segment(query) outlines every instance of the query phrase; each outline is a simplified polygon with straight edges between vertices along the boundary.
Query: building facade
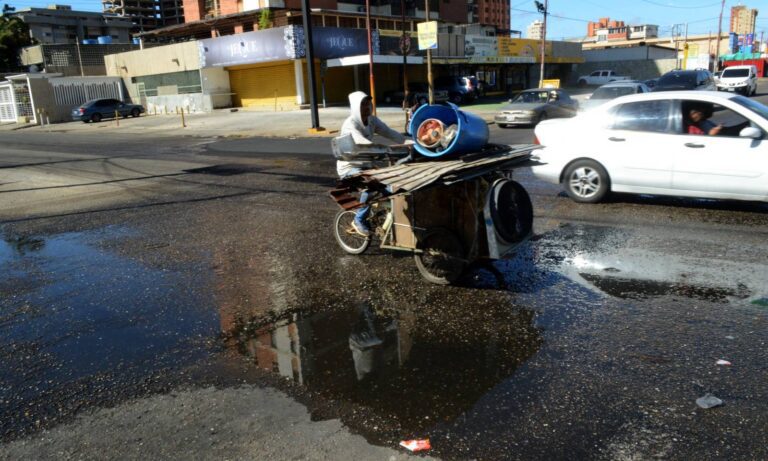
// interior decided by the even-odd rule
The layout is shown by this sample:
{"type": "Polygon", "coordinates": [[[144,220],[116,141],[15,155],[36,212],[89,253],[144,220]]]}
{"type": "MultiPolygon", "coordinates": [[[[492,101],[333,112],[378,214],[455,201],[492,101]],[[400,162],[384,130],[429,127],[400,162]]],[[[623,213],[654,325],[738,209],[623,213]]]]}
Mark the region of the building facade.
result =
{"type": "Polygon", "coordinates": [[[543,37],[544,29],[543,20],[536,20],[530,24],[527,28],[526,33],[526,38],[530,39],[539,40],[543,37]]]}
{"type": "Polygon", "coordinates": [[[52,5],[47,8],[28,8],[19,10],[11,14],[22,19],[29,27],[31,37],[41,44],[73,44],[88,40],[96,40],[100,39],[105,42],[118,43],[129,43],[132,25],[130,19],[94,12],[76,11],[65,5],[52,5]]]}
{"type": "Polygon", "coordinates": [[[751,9],[743,5],[739,5],[731,8],[730,28],[730,32],[741,35],[750,34],[754,34],[758,10],[756,9],[751,9]]]}
{"type": "Polygon", "coordinates": [[[102,0],[102,7],[104,12],[129,19],[133,25],[132,32],[144,32],[171,25],[184,23],[184,13],[182,0],[102,0]]]}

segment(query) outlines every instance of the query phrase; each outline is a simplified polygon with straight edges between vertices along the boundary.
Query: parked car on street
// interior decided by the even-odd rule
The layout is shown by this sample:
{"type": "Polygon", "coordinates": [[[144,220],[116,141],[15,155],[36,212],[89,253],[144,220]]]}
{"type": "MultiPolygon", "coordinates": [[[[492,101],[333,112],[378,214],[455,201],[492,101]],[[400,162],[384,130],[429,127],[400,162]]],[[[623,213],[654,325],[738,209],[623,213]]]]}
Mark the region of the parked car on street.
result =
{"type": "Polygon", "coordinates": [[[72,111],[72,116],[73,120],[87,122],[99,122],[105,118],[114,118],[118,114],[122,117],[138,117],[146,111],[143,106],[135,104],[130,104],[122,102],[116,99],[95,99],[87,102],[72,111]]]}
{"type": "Polygon", "coordinates": [[[475,85],[470,77],[448,76],[442,76],[434,80],[434,88],[448,93],[449,101],[455,104],[471,102],[476,99],[477,95],[476,94],[475,85]]]}
{"type": "Polygon", "coordinates": [[[597,70],[587,75],[580,76],[577,80],[578,86],[583,87],[589,85],[601,85],[615,81],[626,80],[630,80],[630,76],[621,76],[612,70],[597,70]]]}
{"type": "Polygon", "coordinates": [[[651,91],[643,82],[635,81],[617,81],[606,84],[596,89],[585,101],[580,104],[580,110],[589,110],[617,97],[633,94],[647,93],[651,91]]]}
{"type": "MultiPolygon", "coordinates": [[[[414,82],[408,84],[408,96],[407,107],[413,106],[416,104],[423,104],[428,102],[428,84],[424,82],[414,82]]],[[[384,93],[384,103],[402,103],[404,95],[403,90],[401,89],[394,91],[389,91],[384,93]]],[[[444,90],[438,90],[433,88],[433,98],[436,103],[443,102],[448,100],[448,92],[444,90]]]]}
{"type": "Polygon", "coordinates": [[[732,199],[768,202],[768,107],[752,99],[730,93],[716,92],[681,91],[641,94],[620,97],[570,120],[550,120],[535,127],[535,141],[545,146],[534,155],[544,164],[532,168],[536,177],[562,186],[574,201],[591,203],[600,201],[610,192],[667,195],[716,199],[732,199]],[[694,111],[700,111],[715,126],[721,126],[718,134],[690,134],[694,111]]]}
{"type": "Polygon", "coordinates": [[[656,85],[658,82],[658,78],[651,78],[653,79],[648,79],[643,82],[649,89],[653,90],[653,89],[656,85]]]}
{"type": "Polygon", "coordinates": [[[534,125],[549,118],[568,117],[574,116],[578,109],[578,102],[572,99],[563,89],[541,88],[522,91],[505,106],[494,118],[495,123],[502,128],[512,125],[534,125]]]}
{"type": "Polygon", "coordinates": [[[716,87],[713,76],[708,70],[701,69],[695,70],[675,70],[668,72],[661,76],[652,91],[656,92],[663,91],[698,90],[701,91],[715,91],[716,87]]]}
{"type": "Polygon", "coordinates": [[[756,94],[757,90],[757,69],[755,65],[740,65],[729,67],[723,70],[720,77],[717,81],[717,90],[724,91],[737,92],[747,96],[756,94]]]}

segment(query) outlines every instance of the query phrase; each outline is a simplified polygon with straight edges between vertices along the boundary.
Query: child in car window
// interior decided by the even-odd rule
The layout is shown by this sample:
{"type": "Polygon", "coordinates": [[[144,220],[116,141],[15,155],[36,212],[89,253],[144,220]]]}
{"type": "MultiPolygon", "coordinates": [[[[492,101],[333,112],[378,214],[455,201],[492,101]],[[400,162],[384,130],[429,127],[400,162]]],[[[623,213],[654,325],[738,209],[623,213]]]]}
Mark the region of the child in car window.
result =
{"type": "Polygon", "coordinates": [[[710,108],[697,105],[688,107],[686,117],[686,134],[698,134],[715,135],[719,134],[723,127],[722,125],[718,125],[707,119],[711,116],[711,108],[710,108]]]}

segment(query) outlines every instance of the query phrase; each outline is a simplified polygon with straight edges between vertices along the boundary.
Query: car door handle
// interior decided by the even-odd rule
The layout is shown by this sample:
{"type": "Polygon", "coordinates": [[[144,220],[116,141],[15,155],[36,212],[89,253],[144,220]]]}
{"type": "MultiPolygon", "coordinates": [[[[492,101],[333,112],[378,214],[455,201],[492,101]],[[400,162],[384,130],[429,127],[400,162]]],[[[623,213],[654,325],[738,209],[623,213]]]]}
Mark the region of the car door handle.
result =
{"type": "Polygon", "coordinates": [[[624,142],[625,140],[625,138],[611,137],[607,138],[611,141],[616,142],[624,142]]]}
{"type": "Polygon", "coordinates": [[[703,148],[706,146],[702,144],[692,143],[686,143],[684,144],[686,147],[693,148],[703,148]]]}

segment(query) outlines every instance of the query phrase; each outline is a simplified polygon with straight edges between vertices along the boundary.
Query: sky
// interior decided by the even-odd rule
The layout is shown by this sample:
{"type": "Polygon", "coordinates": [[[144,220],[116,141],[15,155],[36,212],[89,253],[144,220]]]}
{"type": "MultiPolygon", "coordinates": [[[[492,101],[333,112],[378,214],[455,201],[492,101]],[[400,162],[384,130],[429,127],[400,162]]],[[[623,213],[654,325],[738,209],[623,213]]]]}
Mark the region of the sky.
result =
{"type": "MultiPolygon", "coordinates": [[[[653,24],[659,26],[659,36],[671,36],[674,24],[680,24],[681,34],[688,23],[688,34],[694,35],[699,34],[716,33],[718,29],[718,19],[722,0],[549,0],[547,38],[554,40],[582,37],[586,35],[588,22],[604,17],[623,21],[629,25],[653,24]]],[[[756,39],[763,33],[768,41],[768,0],[746,0],[742,1],[726,0],[724,13],[722,30],[727,32],[729,28],[730,7],[740,4],[759,10],[756,28],[756,39]]],[[[511,29],[522,31],[524,37],[528,24],[543,17],[537,10],[533,0],[511,0],[511,29]]],[[[75,9],[90,11],[101,11],[101,0],[0,0],[18,8],[31,6],[42,7],[52,3],[71,5],[75,9]]]]}
{"type": "MultiPolygon", "coordinates": [[[[659,26],[659,37],[671,36],[674,24],[683,24],[679,28],[683,34],[687,22],[689,35],[717,33],[722,0],[548,0],[547,38],[554,40],[569,38],[585,37],[587,33],[587,24],[591,21],[595,22],[602,17],[623,21],[628,25],[637,25],[650,24],[659,26]]],[[[757,39],[762,31],[768,40],[768,0],[758,0],[732,1],[726,0],[723,13],[722,30],[728,32],[730,21],[730,8],[740,4],[759,11],[756,26],[757,39]]],[[[538,13],[533,0],[511,0],[511,29],[522,31],[524,37],[529,24],[538,19],[542,19],[542,14],[538,13]]]]}

